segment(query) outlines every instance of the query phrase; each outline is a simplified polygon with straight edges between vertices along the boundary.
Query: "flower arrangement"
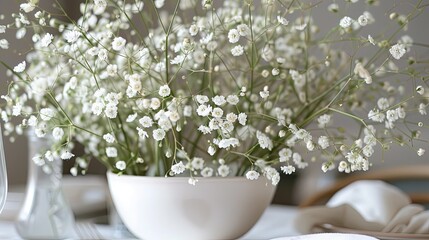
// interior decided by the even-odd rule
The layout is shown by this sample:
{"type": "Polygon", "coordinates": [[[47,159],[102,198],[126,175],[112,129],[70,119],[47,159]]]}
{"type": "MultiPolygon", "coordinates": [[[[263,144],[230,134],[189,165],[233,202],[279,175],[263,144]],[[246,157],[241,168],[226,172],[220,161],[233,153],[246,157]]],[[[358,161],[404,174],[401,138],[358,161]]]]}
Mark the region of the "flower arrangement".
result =
{"type": "MultiPolygon", "coordinates": [[[[299,1],[236,1],[184,0],[174,1],[174,9],[167,10],[164,0],[145,1],[139,0],[90,0],[80,5],[81,17],[76,21],[68,17],[64,9],[56,2],[57,13],[50,13],[39,6],[38,0],[30,0],[21,5],[13,23],[0,26],[0,33],[15,30],[20,39],[31,29],[34,45],[24,61],[8,69],[13,80],[2,97],[1,118],[5,122],[6,134],[21,133],[30,126],[38,137],[51,136],[57,142],[51,149],[32,158],[40,166],[57,156],[65,160],[74,158],[72,151],[75,142],[85,145],[86,156],[77,157],[71,174],[85,173],[90,158],[97,158],[111,171],[122,174],[166,176],[187,175],[191,184],[195,184],[198,177],[243,175],[252,180],[264,176],[274,184],[279,183],[280,173],[291,174],[298,168],[305,168],[311,160],[320,161],[323,171],[337,169],[342,172],[369,170],[370,158],[378,146],[384,151],[394,144],[413,147],[419,156],[424,154],[424,148],[416,148],[415,142],[421,141],[419,128],[424,124],[407,117],[411,115],[426,115],[427,96],[427,77],[418,55],[411,48],[428,46],[412,42],[412,38],[403,33],[414,18],[423,12],[426,6],[420,0],[409,13],[395,13],[393,7],[386,16],[397,29],[391,36],[365,30],[376,21],[369,11],[358,13],[351,11],[358,0],[329,4],[327,13],[339,19],[329,32],[321,32],[310,12],[321,3],[306,3],[299,1]],[[339,117],[349,118],[360,127],[350,132],[332,122],[339,117]],[[305,158],[302,153],[318,154],[318,158],[305,158]],[[18,124],[11,123],[14,118],[21,119],[18,124]],[[372,54],[361,54],[366,50],[372,54]]],[[[0,48],[8,48],[8,40],[0,39],[0,48]]],[[[377,5],[378,1],[372,0],[362,4],[377,5]]]]}

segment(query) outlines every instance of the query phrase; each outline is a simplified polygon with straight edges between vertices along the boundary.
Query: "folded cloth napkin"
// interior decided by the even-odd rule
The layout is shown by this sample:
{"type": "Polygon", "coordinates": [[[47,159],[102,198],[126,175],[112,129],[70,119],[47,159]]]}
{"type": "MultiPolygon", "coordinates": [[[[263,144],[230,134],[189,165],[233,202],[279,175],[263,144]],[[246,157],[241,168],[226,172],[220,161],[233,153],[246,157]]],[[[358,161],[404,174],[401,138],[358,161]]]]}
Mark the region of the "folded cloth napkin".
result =
{"type": "Polygon", "coordinates": [[[429,234],[429,211],[424,211],[423,206],[412,204],[408,196],[400,190],[393,186],[381,181],[371,180],[361,180],[351,184],[336,193],[328,202],[326,206],[310,207],[301,210],[295,221],[296,228],[303,233],[310,233],[314,227],[321,224],[329,224],[338,227],[367,231],[402,233],[425,234],[429,234]]]}
{"type": "Polygon", "coordinates": [[[377,240],[376,238],[364,235],[356,234],[351,234],[331,233],[321,233],[319,234],[311,234],[299,236],[288,237],[284,237],[272,239],[270,240],[377,240]]]}

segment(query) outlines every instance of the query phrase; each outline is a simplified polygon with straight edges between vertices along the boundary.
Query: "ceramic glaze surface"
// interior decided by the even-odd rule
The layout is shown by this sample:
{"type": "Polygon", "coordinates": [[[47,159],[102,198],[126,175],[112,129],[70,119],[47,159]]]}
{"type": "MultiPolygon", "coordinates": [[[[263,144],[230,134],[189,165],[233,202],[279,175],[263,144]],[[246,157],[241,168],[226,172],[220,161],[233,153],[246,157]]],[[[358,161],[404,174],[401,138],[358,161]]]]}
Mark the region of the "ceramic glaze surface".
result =
{"type": "Polygon", "coordinates": [[[176,177],[172,178],[129,176],[125,175],[119,176],[108,172],[109,186],[115,206],[124,223],[133,234],[142,239],[235,239],[243,235],[254,225],[271,201],[276,188],[264,178],[252,181],[242,177],[230,178],[199,178],[195,186],[188,184],[188,178],[182,178],[176,177]]]}

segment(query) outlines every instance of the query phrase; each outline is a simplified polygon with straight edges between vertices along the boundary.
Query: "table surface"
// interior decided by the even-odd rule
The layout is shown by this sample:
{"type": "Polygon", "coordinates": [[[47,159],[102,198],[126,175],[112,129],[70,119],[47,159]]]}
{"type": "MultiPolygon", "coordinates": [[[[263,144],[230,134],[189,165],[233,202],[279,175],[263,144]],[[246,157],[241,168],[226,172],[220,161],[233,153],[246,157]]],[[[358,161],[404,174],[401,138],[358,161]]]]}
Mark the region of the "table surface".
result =
{"type": "MultiPolygon", "coordinates": [[[[295,229],[293,222],[295,217],[297,214],[297,208],[290,206],[272,205],[266,209],[266,210],[255,226],[245,235],[241,239],[245,240],[258,239],[268,239],[280,237],[300,235],[295,229]]],[[[127,237],[113,227],[108,225],[94,225],[103,239],[135,239],[131,237],[127,237]]],[[[7,220],[0,220],[0,239],[21,239],[15,230],[13,221],[7,220]]],[[[79,239],[77,236],[75,239],[79,239]]]]}

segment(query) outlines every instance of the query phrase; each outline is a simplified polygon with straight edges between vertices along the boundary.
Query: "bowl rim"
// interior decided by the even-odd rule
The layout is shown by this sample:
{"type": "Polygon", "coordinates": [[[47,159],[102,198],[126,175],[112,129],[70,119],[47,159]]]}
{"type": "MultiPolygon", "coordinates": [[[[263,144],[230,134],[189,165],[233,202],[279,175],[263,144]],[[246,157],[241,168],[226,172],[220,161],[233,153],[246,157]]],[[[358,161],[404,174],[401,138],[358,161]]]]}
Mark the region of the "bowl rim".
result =
{"type": "MultiPolygon", "coordinates": [[[[114,173],[108,170],[106,174],[108,178],[113,178],[120,179],[118,178],[134,179],[138,179],[138,181],[151,181],[168,182],[173,183],[175,182],[180,183],[185,182],[188,184],[189,177],[173,176],[175,177],[160,177],[137,175],[131,175],[123,174],[119,175],[114,173]]],[[[264,180],[268,184],[272,185],[270,180],[266,179],[264,176],[260,176],[257,180],[250,180],[243,176],[231,176],[227,177],[193,177],[193,179],[197,179],[198,183],[207,182],[218,182],[227,181],[232,182],[230,181],[237,182],[258,182],[264,180]]]]}

